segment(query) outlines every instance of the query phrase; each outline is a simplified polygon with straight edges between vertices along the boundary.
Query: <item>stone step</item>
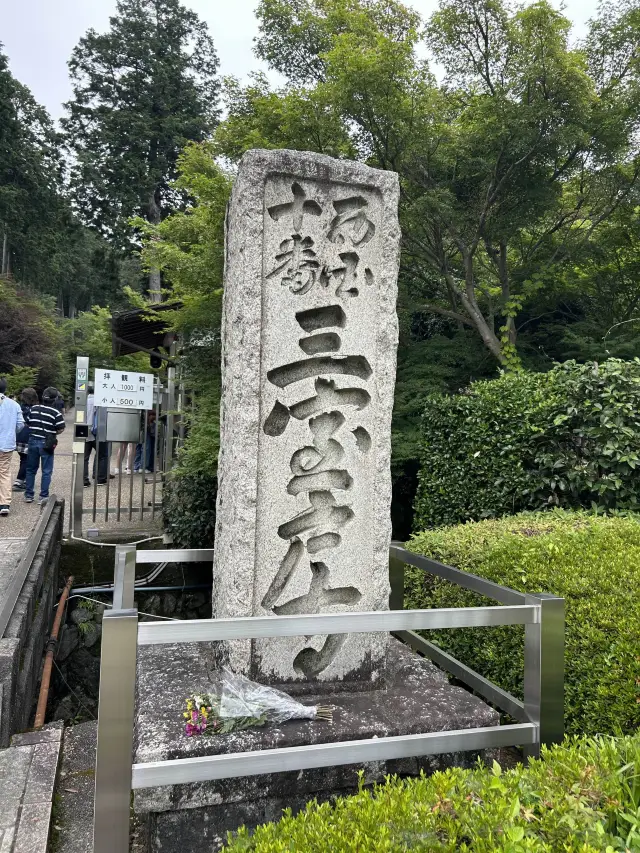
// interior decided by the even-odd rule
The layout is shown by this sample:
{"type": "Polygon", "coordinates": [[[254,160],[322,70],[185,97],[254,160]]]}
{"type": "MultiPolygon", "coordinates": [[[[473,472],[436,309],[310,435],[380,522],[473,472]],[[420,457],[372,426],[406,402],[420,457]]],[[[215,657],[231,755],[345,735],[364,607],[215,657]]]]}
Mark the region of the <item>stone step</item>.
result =
{"type": "Polygon", "coordinates": [[[10,748],[0,751],[0,853],[46,853],[48,843],[62,738],[62,724],[53,724],[39,731],[16,735],[12,739],[10,748]]]}
{"type": "MultiPolygon", "coordinates": [[[[56,792],[56,815],[52,833],[54,853],[93,853],[93,824],[97,722],[88,722],[66,728],[63,742],[61,767],[56,792]]],[[[147,853],[147,835],[146,824],[132,815],[130,853],[147,853]]]]}
{"type": "Polygon", "coordinates": [[[66,728],[62,751],[62,760],[57,789],[57,811],[53,831],[56,853],[91,853],[93,844],[93,814],[97,728],[97,722],[88,722],[66,728]]]}

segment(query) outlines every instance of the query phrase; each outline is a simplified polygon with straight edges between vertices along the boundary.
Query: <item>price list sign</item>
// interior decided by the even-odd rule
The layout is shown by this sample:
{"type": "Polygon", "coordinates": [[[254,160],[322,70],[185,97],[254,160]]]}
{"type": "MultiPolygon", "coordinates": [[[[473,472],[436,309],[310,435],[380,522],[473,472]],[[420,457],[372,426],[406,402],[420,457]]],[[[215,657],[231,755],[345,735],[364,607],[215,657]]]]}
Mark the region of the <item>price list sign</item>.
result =
{"type": "Polygon", "coordinates": [[[153,408],[153,375],[126,371],[95,369],[95,406],[104,406],[148,410],[153,408]]]}

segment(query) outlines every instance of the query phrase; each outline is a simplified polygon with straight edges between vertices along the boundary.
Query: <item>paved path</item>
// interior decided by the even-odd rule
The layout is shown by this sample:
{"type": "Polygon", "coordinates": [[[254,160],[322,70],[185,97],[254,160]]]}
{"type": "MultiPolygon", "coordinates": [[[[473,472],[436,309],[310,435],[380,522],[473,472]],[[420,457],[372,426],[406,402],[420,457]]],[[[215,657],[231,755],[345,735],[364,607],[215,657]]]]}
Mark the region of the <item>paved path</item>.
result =
{"type": "MultiPolygon", "coordinates": [[[[110,511],[106,521],[104,515],[107,493],[106,487],[98,487],[95,491],[95,500],[97,511],[95,523],[91,513],[84,514],[84,526],[85,535],[88,528],[113,531],[132,529],[157,531],[161,526],[161,514],[158,508],[162,500],[162,485],[158,476],[155,489],[156,512],[151,520],[151,503],[153,492],[153,475],[136,474],[131,476],[123,475],[109,481],[109,503],[110,511]],[[130,520],[128,510],[130,498],[132,507],[139,509],[142,502],[145,509],[143,521],[139,520],[141,516],[140,512],[133,512],[130,520]],[[121,508],[120,521],[116,520],[116,509],[118,502],[118,486],[120,486],[120,502],[121,508]]],[[[69,530],[69,512],[71,500],[73,452],[72,454],[74,410],[65,415],[66,428],[59,438],[59,442],[55,452],[54,470],[49,494],[54,494],[66,500],[64,530],[69,530]]],[[[38,473],[36,480],[36,500],[29,504],[25,503],[23,493],[13,492],[9,517],[0,517],[0,541],[10,538],[27,538],[37,522],[40,511],[37,500],[40,477],[38,473]]],[[[94,488],[84,488],[84,508],[92,508],[94,499],[94,488]]],[[[14,453],[12,460],[12,483],[16,478],[19,465],[18,453],[14,453]]]]}
{"type": "MultiPolygon", "coordinates": [[[[9,517],[0,517],[0,539],[7,537],[18,537],[27,538],[37,522],[41,509],[38,505],[38,493],[40,478],[39,473],[36,478],[36,497],[33,503],[27,504],[24,500],[24,493],[18,492],[13,492],[9,517]]],[[[65,431],[60,435],[58,447],[55,452],[54,469],[50,490],[50,494],[55,494],[68,500],[71,490],[71,468],[72,456],[71,449],[73,438],[73,414],[68,412],[65,417],[66,425],[65,431]]],[[[18,454],[14,453],[12,457],[12,484],[16,478],[20,462],[18,454]]]]}
{"type": "Polygon", "coordinates": [[[61,744],[62,728],[58,726],[27,734],[13,736],[11,749],[0,750],[0,853],[46,853],[48,840],[56,774],[61,744]]]}

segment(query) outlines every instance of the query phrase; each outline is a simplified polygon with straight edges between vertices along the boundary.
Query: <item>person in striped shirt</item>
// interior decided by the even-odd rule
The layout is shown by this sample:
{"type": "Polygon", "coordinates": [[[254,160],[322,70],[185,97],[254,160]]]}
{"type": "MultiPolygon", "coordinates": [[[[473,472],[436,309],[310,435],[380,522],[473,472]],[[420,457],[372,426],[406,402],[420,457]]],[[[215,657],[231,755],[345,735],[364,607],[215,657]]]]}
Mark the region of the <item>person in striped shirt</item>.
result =
{"type": "Polygon", "coordinates": [[[39,505],[45,505],[49,496],[49,488],[53,472],[54,462],[54,451],[57,444],[56,435],[64,430],[65,424],[61,412],[53,405],[58,395],[57,389],[49,386],[43,393],[41,404],[34,405],[31,409],[29,419],[29,436],[25,491],[25,502],[29,503],[33,502],[35,495],[35,478],[40,466],[42,467],[39,505]]]}

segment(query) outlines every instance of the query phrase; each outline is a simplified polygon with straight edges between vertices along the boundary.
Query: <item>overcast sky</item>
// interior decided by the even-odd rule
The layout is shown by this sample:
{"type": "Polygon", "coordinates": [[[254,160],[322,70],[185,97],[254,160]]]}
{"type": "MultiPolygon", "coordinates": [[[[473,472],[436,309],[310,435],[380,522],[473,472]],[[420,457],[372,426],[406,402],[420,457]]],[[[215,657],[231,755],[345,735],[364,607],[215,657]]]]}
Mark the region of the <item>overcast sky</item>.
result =
{"type": "MultiPolygon", "coordinates": [[[[0,40],[4,45],[3,52],[8,55],[12,74],[30,88],[37,101],[44,105],[55,119],[62,114],[62,103],[71,97],[66,64],[74,47],[86,30],[92,27],[99,31],[107,30],[109,17],[115,10],[117,0],[8,0],[0,0],[0,40]]],[[[247,73],[262,67],[252,53],[253,39],[257,32],[254,10],[259,0],[182,0],[208,23],[221,63],[222,75],[232,74],[246,80],[247,73]]],[[[566,13],[575,23],[575,35],[579,37],[585,32],[585,24],[596,12],[597,0],[566,0],[566,13]]],[[[410,4],[426,17],[437,7],[437,0],[415,0],[410,4]]]]}

